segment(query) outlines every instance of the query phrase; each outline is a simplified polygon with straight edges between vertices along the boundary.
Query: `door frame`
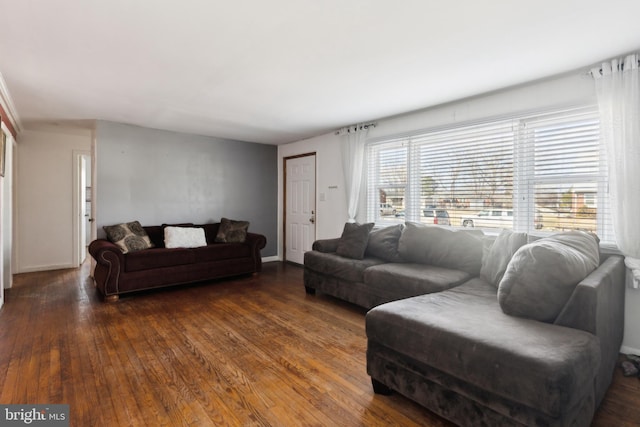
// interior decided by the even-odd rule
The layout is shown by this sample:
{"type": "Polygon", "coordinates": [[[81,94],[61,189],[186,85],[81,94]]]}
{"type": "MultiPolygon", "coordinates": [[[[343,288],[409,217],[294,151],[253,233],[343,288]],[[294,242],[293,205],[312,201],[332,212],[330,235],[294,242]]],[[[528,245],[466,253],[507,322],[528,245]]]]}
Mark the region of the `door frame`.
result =
{"type": "Polygon", "coordinates": [[[283,250],[282,254],[283,262],[287,262],[286,256],[287,242],[286,238],[287,220],[287,161],[292,159],[315,156],[314,178],[315,196],[316,200],[314,200],[315,214],[314,241],[317,234],[318,215],[317,202],[317,154],[315,151],[301,154],[283,157],[283,179],[282,183],[283,187],[283,202],[282,237],[283,250]]]}
{"type": "MultiPolygon", "coordinates": [[[[88,150],[72,150],[73,154],[73,197],[72,210],[73,219],[72,223],[73,235],[73,262],[76,267],[80,266],[84,259],[83,255],[86,246],[86,242],[81,240],[81,233],[80,229],[82,225],[83,219],[80,219],[81,206],[86,200],[81,200],[82,190],[80,187],[82,182],[81,177],[81,159],[86,156],[89,160],[89,163],[93,163],[92,152],[88,150]]],[[[89,233],[92,239],[94,238],[93,226],[86,230],[86,233],[89,233]]],[[[89,213],[90,217],[93,214],[89,213]]]]}

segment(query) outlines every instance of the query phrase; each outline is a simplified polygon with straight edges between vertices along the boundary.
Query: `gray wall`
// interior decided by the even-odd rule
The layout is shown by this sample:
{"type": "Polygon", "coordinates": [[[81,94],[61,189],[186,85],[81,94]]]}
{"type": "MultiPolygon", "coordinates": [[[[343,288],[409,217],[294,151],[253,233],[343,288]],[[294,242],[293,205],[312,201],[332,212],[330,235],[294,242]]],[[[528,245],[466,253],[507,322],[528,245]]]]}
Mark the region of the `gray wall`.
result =
{"type": "Polygon", "coordinates": [[[250,221],[249,231],[264,234],[268,244],[262,252],[263,257],[277,255],[277,147],[152,129],[99,120],[96,129],[96,222],[99,238],[104,236],[102,226],[137,220],[143,225],[188,222],[197,224],[219,222],[221,217],[250,221]]]}

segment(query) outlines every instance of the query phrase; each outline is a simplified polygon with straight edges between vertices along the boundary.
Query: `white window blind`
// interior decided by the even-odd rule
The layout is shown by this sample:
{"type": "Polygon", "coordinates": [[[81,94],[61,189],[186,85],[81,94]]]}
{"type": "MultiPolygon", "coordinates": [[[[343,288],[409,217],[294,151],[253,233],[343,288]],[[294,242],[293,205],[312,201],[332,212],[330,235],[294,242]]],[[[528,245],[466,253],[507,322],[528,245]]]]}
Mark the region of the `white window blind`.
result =
{"type": "Polygon", "coordinates": [[[523,120],[521,124],[521,134],[522,146],[528,146],[533,155],[521,176],[529,181],[521,184],[528,190],[527,197],[532,200],[538,215],[544,217],[543,228],[553,231],[577,229],[596,232],[602,240],[614,242],[608,199],[607,171],[605,158],[600,146],[598,112],[587,108],[546,115],[523,120]]]}
{"type": "Polygon", "coordinates": [[[371,147],[368,151],[368,182],[373,185],[368,185],[367,195],[368,205],[368,215],[377,220],[384,218],[400,218],[404,212],[404,204],[408,201],[406,193],[408,182],[407,174],[409,161],[408,154],[408,144],[402,141],[397,142],[389,142],[371,147]]]}
{"type": "Polygon", "coordinates": [[[399,222],[406,220],[491,229],[510,228],[522,231],[540,230],[549,232],[573,229],[589,230],[597,233],[603,241],[613,241],[607,199],[607,186],[605,162],[599,144],[599,121],[596,107],[588,107],[491,121],[442,129],[436,129],[405,137],[368,144],[368,219],[381,224],[399,222]]]}
{"type": "Polygon", "coordinates": [[[456,225],[462,225],[462,217],[470,210],[477,210],[483,207],[511,207],[513,179],[513,125],[510,120],[430,133],[414,140],[419,147],[417,164],[421,180],[421,206],[449,209],[450,221],[456,225]]]}

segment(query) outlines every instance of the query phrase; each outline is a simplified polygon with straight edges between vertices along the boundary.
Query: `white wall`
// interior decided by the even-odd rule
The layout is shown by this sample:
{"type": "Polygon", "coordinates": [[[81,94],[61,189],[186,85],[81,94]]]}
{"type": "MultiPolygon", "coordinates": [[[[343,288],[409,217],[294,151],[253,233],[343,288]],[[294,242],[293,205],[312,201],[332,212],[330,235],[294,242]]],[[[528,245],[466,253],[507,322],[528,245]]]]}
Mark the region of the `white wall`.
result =
{"type": "Polygon", "coordinates": [[[284,177],[283,173],[284,159],[288,157],[315,152],[316,156],[316,239],[332,238],[340,235],[347,217],[347,209],[339,142],[339,137],[331,133],[294,143],[278,146],[278,250],[279,258],[283,260],[283,245],[282,238],[283,234],[284,202],[284,177]],[[322,193],[325,201],[320,201],[322,193]]]}
{"type": "MultiPolygon", "coordinates": [[[[521,86],[436,107],[388,118],[376,120],[377,126],[369,131],[368,140],[374,140],[432,128],[516,113],[529,112],[551,107],[568,107],[597,102],[592,78],[585,73],[578,72],[521,86]]],[[[317,238],[325,238],[338,237],[347,218],[346,203],[341,165],[341,153],[339,147],[339,137],[331,133],[313,138],[280,146],[279,151],[279,158],[314,151],[318,153],[317,173],[318,177],[317,184],[318,192],[327,191],[332,197],[326,202],[318,202],[317,231],[317,238]],[[337,185],[338,189],[329,193],[327,186],[337,185]]],[[[640,354],[640,290],[626,289],[625,333],[622,352],[640,354]]],[[[279,164],[279,217],[283,219],[282,212],[282,162],[279,164]]],[[[282,219],[279,228],[280,241],[282,238],[282,219]]],[[[358,214],[359,221],[365,220],[358,214]]],[[[282,243],[279,247],[282,254],[282,243]]]]}
{"type": "Polygon", "coordinates": [[[621,353],[640,355],[640,290],[627,287],[626,291],[625,308],[625,328],[622,348],[621,353]]]}
{"type": "Polygon", "coordinates": [[[585,74],[574,73],[570,75],[566,75],[509,89],[448,104],[377,121],[379,125],[369,132],[369,138],[372,139],[441,126],[450,125],[516,113],[530,112],[551,107],[566,107],[597,102],[592,78],[585,74]]]}
{"type": "Polygon", "coordinates": [[[12,247],[13,225],[13,174],[14,140],[6,125],[2,122],[2,129],[6,136],[4,177],[0,177],[0,309],[4,303],[4,289],[12,287],[12,247]]]}
{"type": "Polygon", "coordinates": [[[14,157],[15,141],[12,136],[7,130],[6,135],[7,135],[5,153],[5,170],[4,177],[0,178],[2,181],[2,273],[2,286],[9,289],[12,285],[12,279],[13,267],[12,259],[14,208],[13,202],[14,194],[13,190],[14,182],[14,157]]]}
{"type": "Polygon", "coordinates": [[[90,130],[82,129],[60,129],[53,130],[23,131],[19,136],[17,174],[16,245],[14,252],[17,273],[65,268],[77,267],[77,260],[74,260],[73,199],[73,150],[91,150],[92,135],[90,130]]]}
{"type": "MultiPolygon", "coordinates": [[[[507,114],[534,111],[550,107],[564,107],[596,102],[595,93],[591,76],[575,73],[514,88],[393,117],[376,120],[377,126],[369,130],[368,140],[374,140],[413,132],[425,129],[488,118],[507,114]]],[[[318,199],[321,192],[327,192],[327,202],[318,202],[317,237],[322,238],[334,237],[340,234],[347,217],[346,197],[344,189],[340,146],[340,137],[331,132],[317,137],[279,146],[279,214],[282,219],[283,191],[282,176],[283,158],[300,154],[312,152],[317,152],[317,179],[318,199]],[[338,189],[328,190],[329,186],[338,186],[338,189]]],[[[360,212],[358,218],[364,220],[360,212]]]]}

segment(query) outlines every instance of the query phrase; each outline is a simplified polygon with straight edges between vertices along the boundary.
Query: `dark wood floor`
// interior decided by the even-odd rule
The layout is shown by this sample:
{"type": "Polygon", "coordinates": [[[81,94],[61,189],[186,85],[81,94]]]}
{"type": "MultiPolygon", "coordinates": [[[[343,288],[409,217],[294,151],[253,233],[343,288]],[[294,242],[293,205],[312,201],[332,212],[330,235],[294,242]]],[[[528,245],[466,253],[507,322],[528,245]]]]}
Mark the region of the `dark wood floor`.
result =
{"type": "MultiPolygon", "coordinates": [[[[125,297],[115,304],[103,304],[96,294],[86,266],[79,269],[17,275],[14,287],[6,292],[6,301],[0,315],[0,404],[69,403],[72,426],[174,426],[245,425],[268,426],[447,426],[451,424],[401,396],[378,396],[372,392],[365,366],[364,310],[324,295],[308,296],[304,293],[301,267],[269,262],[260,275],[202,285],[167,289],[125,297]]],[[[594,426],[640,426],[640,378],[624,378],[618,369],[612,386],[594,421],[594,426]]]]}

